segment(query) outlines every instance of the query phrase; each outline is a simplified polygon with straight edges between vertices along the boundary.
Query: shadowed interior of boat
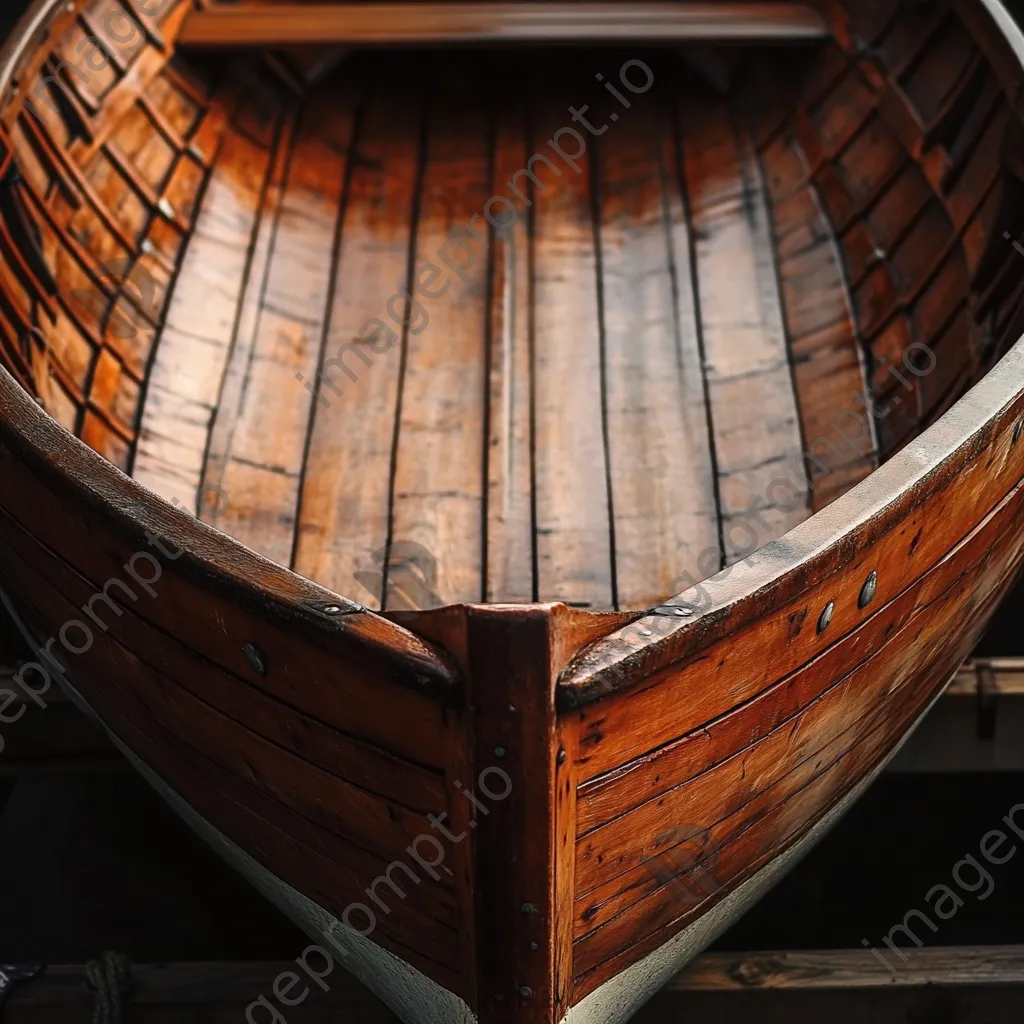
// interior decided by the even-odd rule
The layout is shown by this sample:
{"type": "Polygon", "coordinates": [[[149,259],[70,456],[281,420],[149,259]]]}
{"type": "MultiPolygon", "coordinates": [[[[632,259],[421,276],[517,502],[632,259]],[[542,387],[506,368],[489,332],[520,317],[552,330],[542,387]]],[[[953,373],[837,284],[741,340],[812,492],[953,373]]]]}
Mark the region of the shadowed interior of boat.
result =
{"type": "Polygon", "coordinates": [[[99,31],[91,5],[71,23],[4,117],[3,229],[0,233],[0,357],[58,421],[144,485],[280,563],[374,609],[557,599],[590,610],[648,608],[778,537],[861,480],[950,406],[1021,331],[1022,281],[1003,233],[1020,233],[1018,141],[996,67],[946,7],[868,3],[852,15],[875,42],[858,56],[831,41],[802,47],[388,52],[173,56],[157,32],[86,66],[80,41],[99,31]]]}

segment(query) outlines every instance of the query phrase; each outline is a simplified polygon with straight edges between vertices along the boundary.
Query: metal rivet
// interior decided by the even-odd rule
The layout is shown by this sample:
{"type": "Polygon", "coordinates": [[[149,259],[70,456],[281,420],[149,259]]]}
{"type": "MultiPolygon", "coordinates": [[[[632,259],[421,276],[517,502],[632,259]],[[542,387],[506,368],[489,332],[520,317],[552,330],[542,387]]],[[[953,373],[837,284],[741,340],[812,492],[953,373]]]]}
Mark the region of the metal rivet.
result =
{"type": "Polygon", "coordinates": [[[505,757],[507,752],[505,747],[499,745],[494,748],[494,753],[496,757],[501,758],[505,757]]]}
{"type": "Polygon", "coordinates": [[[858,605],[862,609],[868,605],[874,597],[877,589],[877,571],[872,571],[869,575],[863,586],[859,596],[858,605]]]}
{"type": "Polygon", "coordinates": [[[540,946],[536,940],[532,940],[529,945],[530,951],[535,951],[539,950],[540,946]]]}
{"type": "Polygon", "coordinates": [[[688,605],[676,607],[675,615],[683,617],[689,617],[695,615],[695,609],[688,605]]]}
{"type": "Polygon", "coordinates": [[[168,219],[172,219],[176,216],[174,207],[166,197],[161,197],[158,202],[157,206],[161,214],[168,219]]]}
{"type": "Polygon", "coordinates": [[[835,608],[834,601],[829,601],[822,611],[818,621],[817,630],[819,634],[823,633],[828,627],[832,620],[835,608]]]}
{"type": "Polygon", "coordinates": [[[651,629],[645,628],[640,628],[639,631],[640,635],[647,637],[654,635],[651,629]]]}
{"type": "Polygon", "coordinates": [[[330,615],[337,615],[342,613],[343,609],[340,605],[334,604],[328,604],[322,609],[325,614],[330,615]]]}
{"type": "Polygon", "coordinates": [[[519,992],[524,999],[532,997],[532,989],[528,986],[525,985],[520,987],[519,992]]]}
{"type": "Polygon", "coordinates": [[[267,676],[267,664],[266,657],[259,647],[250,643],[245,643],[243,650],[249,665],[262,677],[267,676]]]}
{"type": "Polygon", "coordinates": [[[1024,417],[1023,419],[1018,420],[1014,428],[1012,436],[1012,443],[1016,444],[1024,431],[1024,417]]]}
{"type": "Polygon", "coordinates": [[[532,903],[528,902],[522,905],[521,909],[524,914],[530,914],[534,912],[534,907],[532,903]]]}
{"type": "Polygon", "coordinates": [[[558,765],[564,764],[567,759],[567,753],[565,749],[561,748],[558,752],[556,760],[558,765]]]}

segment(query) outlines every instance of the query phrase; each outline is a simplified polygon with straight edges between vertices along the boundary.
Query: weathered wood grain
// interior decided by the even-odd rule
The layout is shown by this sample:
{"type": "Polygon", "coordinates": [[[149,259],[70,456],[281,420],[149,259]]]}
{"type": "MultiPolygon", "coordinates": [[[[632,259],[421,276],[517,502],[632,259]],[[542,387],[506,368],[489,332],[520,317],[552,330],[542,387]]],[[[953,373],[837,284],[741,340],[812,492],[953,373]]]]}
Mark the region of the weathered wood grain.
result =
{"type": "Polygon", "coordinates": [[[348,187],[328,330],[315,382],[312,429],[301,497],[294,568],[376,609],[383,606],[384,573],[380,571],[389,538],[391,473],[399,392],[402,375],[403,319],[408,319],[402,294],[409,288],[410,250],[415,243],[415,217],[423,163],[423,102],[409,103],[384,81],[368,97],[348,187]]]}
{"type": "MultiPolygon", "coordinates": [[[[128,0],[124,22],[135,30],[88,79],[65,67],[88,36],[106,33],[102,5],[39,0],[27,25],[50,29],[16,36],[0,71],[0,582],[106,726],[187,804],[271,872],[337,917],[425,832],[442,840],[445,870],[381,915],[372,940],[461,998],[483,1024],[554,1024],[591,992],[677,935],[798,844],[893,751],[967,651],[1022,563],[1024,349],[1013,347],[1024,328],[1024,272],[1010,245],[1024,223],[1021,69],[980,4],[825,3],[813,21],[834,37],[816,48],[654,51],[618,68],[609,53],[551,49],[543,63],[518,50],[355,53],[342,62],[255,53],[213,61],[177,51],[179,29],[222,15],[264,25],[289,11],[178,4],[161,20],[128,0]],[[685,824],[715,843],[714,888],[678,897],[699,871],[685,824]],[[508,795],[479,806],[481,778],[508,778],[508,795]],[[93,634],[87,650],[69,653],[76,620],[93,634]]],[[[436,6],[415,5],[392,28],[421,36],[436,6]]],[[[749,32],[750,4],[702,13],[749,32]]],[[[446,15],[459,32],[478,11],[467,3],[446,15]]],[[[370,26],[380,9],[361,4],[349,24],[370,26]]],[[[514,12],[533,27],[546,7],[514,12]]]]}

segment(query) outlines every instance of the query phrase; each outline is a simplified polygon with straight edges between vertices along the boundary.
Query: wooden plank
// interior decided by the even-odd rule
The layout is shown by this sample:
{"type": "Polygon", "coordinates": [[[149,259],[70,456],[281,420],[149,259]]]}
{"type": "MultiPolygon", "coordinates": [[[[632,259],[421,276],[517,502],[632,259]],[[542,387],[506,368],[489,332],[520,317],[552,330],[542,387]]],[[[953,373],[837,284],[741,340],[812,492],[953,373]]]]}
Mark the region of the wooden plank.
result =
{"type": "MultiPolygon", "coordinates": [[[[387,859],[397,854],[423,830],[423,814],[400,803],[426,804],[431,812],[443,811],[446,799],[435,778],[422,788],[423,771],[407,764],[407,794],[394,802],[344,778],[338,760],[327,770],[312,762],[292,744],[290,748],[263,737],[177,683],[174,677],[160,669],[147,650],[140,657],[110,631],[98,634],[95,647],[75,661],[78,670],[97,680],[95,690],[107,698],[110,692],[124,691],[140,723],[155,721],[180,745],[197,749],[227,773],[244,782],[244,787],[275,801],[307,822],[302,832],[309,832],[309,823],[334,833],[364,851],[387,859]]],[[[59,610],[72,617],[77,608],[61,597],[53,570],[32,580],[30,565],[0,540],[0,563],[18,598],[34,609],[59,610]]],[[[173,789],[175,780],[164,778],[173,789]]],[[[146,751],[135,750],[144,760],[146,751]]],[[[86,690],[87,700],[95,695],[86,690]]]]}
{"type": "Polygon", "coordinates": [[[600,236],[604,334],[607,366],[607,412],[618,604],[621,609],[650,608],[683,588],[678,576],[701,563],[704,550],[718,548],[717,494],[692,287],[689,229],[681,197],[671,119],[661,109],[656,113],[637,102],[615,141],[599,147],[600,236]]]}
{"type": "MultiPolygon", "coordinates": [[[[99,716],[124,744],[200,814],[270,870],[339,918],[348,902],[360,899],[366,888],[394,858],[406,859],[406,847],[401,844],[384,858],[347,841],[266,792],[246,778],[224,767],[222,755],[211,756],[216,744],[195,746],[140,697],[136,676],[139,660],[100,633],[95,647],[76,661],[76,684],[99,716]]],[[[407,900],[396,901],[390,914],[378,921],[377,941],[451,987],[457,987],[457,933],[453,925],[442,920],[436,904],[445,902],[446,889],[441,886],[417,886],[407,900]],[[418,909],[423,899],[436,906],[418,909]]],[[[38,610],[22,596],[21,605],[32,624],[43,621],[38,610]]],[[[51,591],[44,607],[60,606],[60,599],[51,591]]],[[[29,588],[26,580],[20,579],[18,588],[22,594],[29,588]]]]}
{"type": "MultiPolygon", "coordinates": [[[[605,396],[593,199],[590,178],[591,154],[567,164],[545,146],[530,168],[538,180],[532,187],[534,263],[534,375],[536,536],[538,596],[541,601],[563,601],[572,606],[603,609],[615,607],[612,552],[612,525],[606,474],[607,458],[603,422],[605,396]]],[[[534,111],[535,141],[550,138],[564,121],[564,108],[547,99],[534,111]]],[[[520,174],[519,187],[529,180],[520,174]]]]}
{"type": "Polygon", "coordinates": [[[409,102],[388,74],[382,74],[368,97],[358,140],[359,159],[351,168],[325,346],[315,380],[303,385],[317,389],[301,498],[294,569],[377,610],[382,605],[384,578],[381,568],[388,543],[391,470],[401,371],[405,293],[409,283],[411,246],[415,244],[415,211],[422,163],[423,104],[409,102]]]}
{"type": "Polygon", "coordinates": [[[140,430],[131,471],[136,480],[168,500],[175,499],[191,510],[203,475],[203,464],[223,377],[234,336],[238,305],[249,263],[250,240],[256,227],[271,154],[235,128],[229,128],[220,147],[206,188],[184,264],[176,278],[165,317],[156,338],[153,358],[148,370],[140,415],[140,430]]]}
{"type": "Polygon", "coordinates": [[[525,5],[510,3],[379,3],[317,4],[314,12],[307,3],[212,5],[196,11],[186,19],[177,37],[178,46],[215,47],[341,43],[355,45],[393,45],[403,43],[494,43],[499,42],[657,39],[661,41],[697,39],[816,40],[828,35],[824,19],[811,5],[788,3],[535,3],[525,5]]]}
{"type": "Polygon", "coordinates": [[[782,306],[792,359],[797,401],[808,459],[806,465],[812,491],[812,507],[816,511],[866,477],[878,463],[872,414],[866,414],[871,425],[870,436],[855,444],[846,444],[834,426],[846,424],[845,418],[865,416],[865,401],[858,402],[856,395],[867,396],[866,370],[857,326],[853,319],[845,269],[835,236],[807,174],[807,160],[792,132],[782,131],[760,153],[778,265],[782,306]]]}
{"type": "Polygon", "coordinates": [[[211,523],[220,517],[225,501],[230,502],[230,497],[224,490],[224,473],[244,407],[244,397],[260,321],[261,307],[274,248],[286,177],[291,156],[297,111],[293,108],[285,114],[266,182],[251,256],[240,298],[240,309],[211,427],[202,478],[204,500],[198,510],[199,518],[211,523]]]}
{"type": "MultiPolygon", "coordinates": [[[[491,258],[490,386],[487,461],[488,483],[486,532],[487,536],[485,601],[497,603],[530,603],[536,596],[533,519],[533,453],[534,431],[531,410],[533,379],[532,247],[530,237],[533,207],[517,207],[515,221],[508,230],[490,232],[491,258]]],[[[510,97],[503,97],[498,109],[494,163],[493,195],[507,195],[509,180],[528,163],[526,109],[510,97]]],[[[503,221],[512,215],[505,209],[494,217],[503,221]]]]}
{"type": "Polygon", "coordinates": [[[867,950],[819,950],[758,953],[706,953],[674,978],[664,990],[668,993],[762,989],[833,990],[838,995],[852,990],[909,986],[973,986],[1024,985],[1024,946],[1007,946],[925,947],[918,949],[892,974],[867,950]]]}
{"type": "MultiPolygon", "coordinates": [[[[7,536],[0,540],[0,556],[15,565],[8,582],[13,585],[15,571],[24,571],[27,555],[39,580],[51,582],[61,594],[83,609],[91,622],[94,614],[104,625],[107,633],[150,666],[161,666],[156,677],[169,676],[177,687],[249,732],[358,787],[423,813],[446,803],[441,776],[381,748],[362,736],[329,726],[248,685],[247,681],[215,670],[184,645],[149,628],[126,598],[124,588],[110,587],[108,593],[121,596],[124,607],[120,615],[94,593],[89,583],[57,559],[47,559],[38,542],[0,511],[0,521],[7,536]]],[[[183,696],[175,702],[189,706],[189,697],[183,696]]],[[[174,719],[174,710],[166,717],[174,719]]]]}
{"type": "Polygon", "coordinates": [[[752,777],[742,791],[750,796],[774,777],[765,767],[770,762],[779,770],[794,750],[810,758],[834,736],[886,702],[890,682],[874,663],[884,662],[882,636],[894,637],[939,616],[950,603],[950,580],[984,553],[1012,548],[1012,532],[1008,525],[1024,500],[1020,492],[972,540],[893,605],[878,612],[869,625],[850,635],[832,657],[821,659],[773,687],[749,705],[743,705],[676,742],[642,756],[584,787],[579,804],[580,857],[588,862],[579,877],[615,870],[609,864],[610,835],[629,845],[634,834],[647,834],[645,828],[630,828],[646,816],[649,822],[674,806],[679,811],[704,786],[715,785],[714,778],[739,750],[743,755],[733,765],[752,777]],[[595,858],[592,852],[599,847],[605,856],[595,858]]]}
{"type": "MultiPolygon", "coordinates": [[[[921,947],[893,975],[867,950],[776,950],[705,953],[670,982],[635,1019],[635,1024],[667,1024],[684,1011],[688,1022],[707,1024],[755,1019],[773,1024],[806,1019],[827,1019],[851,1024],[869,1019],[887,1024],[903,1024],[924,995],[930,994],[932,1011],[955,1000],[964,1021],[1012,1020],[1024,985],[1024,946],[921,947]]],[[[297,969],[294,961],[269,961],[132,964],[132,990],[126,1002],[133,1019],[145,1024],[164,1022],[183,1012],[196,1024],[227,1024],[264,992],[271,1001],[273,979],[297,969]]],[[[14,989],[5,1006],[5,1019],[12,1024],[80,1024],[94,1007],[94,997],[87,987],[85,964],[52,964],[35,979],[14,989]]],[[[327,1024],[340,1016],[367,1024],[393,1024],[397,1019],[372,994],[335,963],[329,973],[318,959],[310,958],[310,968],[322,973],[329,991],[324,992],[298,968],[300,979],[311,988],[310,997],[286,1012],[290,1024],[327,1024]]]]}
{"type": "Polygon", "coordinates": [[[768,215],[750,140],[734,123],[733,113],[722,100],[708,96],[705,103],[689,98],[682,111],[684,177],[696,240],[695,261],[713,435],[719,481],[722,543],[725,564],[733,563],[799,523],[809,514],[800,430],[768,215]],[[772,490],[772,482],[788,478],[791,487],[772,490]]]}
{"type": "Polygon", "coordinates": [[[219,528],[282,565],[291,565],[308,435],[313,419],[313,397],[295,383],[296,376],[313,377],[320,356],[327,322],[348,155],[355,126],[355,91],[349,88],[339,95],[322,90],[307,99],[297,125],[244,386],[238,397],[240,403],[229,449],[225,454],[221,486],[230,503],[217,522],[219,528]]]}
{"type": "Polygon", "coordinates": [[[425,567],[429,584],[426,607],[477,601],[483,598],[484,456],[486,431],[488,272],[490,255],[485,246],[457,228],[473,222],[479,234],[487,231],[482,212],[490,197],[488,117],[481,100],[440,89],[433,92],[428,128],[427,157],[421,185],[410,315],[416,317],[406,332],[400,414],[396,428],[396,446],[386,573],[399,572],[407,558],[415,562],[429,556],[433,564],[425,567]],[[455,267],[441,265],[443,252],[455,267]]]}

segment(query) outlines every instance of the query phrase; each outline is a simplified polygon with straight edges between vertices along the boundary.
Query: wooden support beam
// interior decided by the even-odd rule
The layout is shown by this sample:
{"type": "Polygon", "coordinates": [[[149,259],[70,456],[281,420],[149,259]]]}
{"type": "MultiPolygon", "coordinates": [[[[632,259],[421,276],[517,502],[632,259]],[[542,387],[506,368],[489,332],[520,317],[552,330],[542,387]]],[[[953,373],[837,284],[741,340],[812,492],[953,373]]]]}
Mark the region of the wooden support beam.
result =
{"type": "Polygon", "coordinates": [[[906,964],[894,957],[899,966],[895,974],[890,972],[866,949],[727,953],[705,953],[673,979],[665,989],[665,993],[691,993],[701,991],[741,991],[753,989],[854,990],[937,985],[958,986],[1002,985],[1024,986],[1024,945],[933,947],[910,949],[906,964]]]}
{"type": "MultiPolygon", "coordinates": [[[[690,1024],[730,1024],[734,1021],[789,1022],[796,1019],[903,1024],[907,1020],[1016,1020],[1024,982],[1024,947],[1011,945],[987,947],[928,947],[909,950],[908,962],[891,975],[866,949],[704,954],[672,981],[635,1019],[631,1024],[666,1024],[684,1019],[690,1024]],[[957,1015],[942,1016],[941,1010],[956,1007],[957,1015]]],[[[180,963],[133,966],[126,1015],[139,1024],[185,1019],[208,1024],[237,1021],[261,994],[273,1002],[273,982],[281,973],[297,971],[296,962],[180,963]]],[[[84,965],[52,966],[14,990],[5,1008],[4,1024],[75,1024],[87,1018],[94,1000],[86,985],[84,965]]],[[[336,965],[324,978],[326,993],[306,979],[310,992],[300,1005],[287,1008],[287,1024],[320,1024],[343,1019],[368,1024],[397,1024],[397,1019],[372,995],[336,965]]],[[[267,1010],[256,1008],[254,1018],[265,1019],[267,1010]]],[[[311,961],[316,970],[323,971],[319,960],[311,961]]]]}
{"type": "Polygon", "coordinates": [[[828,36],[827,26],[821,14],[808,4],[775,2],[755,3],[623,3],[578,1],[574,2],[499,3],[495,2],[435,3],[259,3],[213,4],[188,14],[177,40],[179,46],[207,47],[324,44],[371,45],[536,42],[616,41],[655,40],[670,43],[686,40],[812,40],[828,36]]]}
{"type": "Polygon", "coordinates": [[[889,770],[899,772],[937,772],[1024,771],[1024,658],[973,659],[964,665],[946,692],[891,764],[889,770]]]}

